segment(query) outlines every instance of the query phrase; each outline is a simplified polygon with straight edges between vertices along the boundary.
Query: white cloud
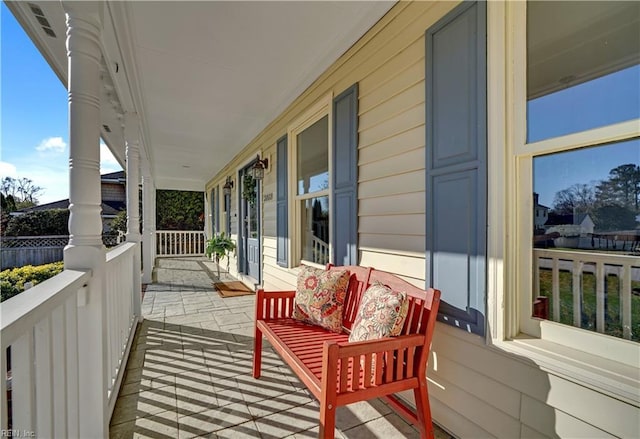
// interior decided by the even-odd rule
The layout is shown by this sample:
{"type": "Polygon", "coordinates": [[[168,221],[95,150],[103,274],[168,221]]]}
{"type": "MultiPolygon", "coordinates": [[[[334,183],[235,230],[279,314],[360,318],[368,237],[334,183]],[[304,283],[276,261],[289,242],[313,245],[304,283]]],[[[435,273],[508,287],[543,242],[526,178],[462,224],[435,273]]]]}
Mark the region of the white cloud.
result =
{"type": "Polygon", "coordinates": [[[65,151],[67,145],[61,137],[50,137],[41,141],[41,142],[36,148],[37,151],[42,152],[48,152],[61,153],[65,151]]]}
{"type": "Polygon", "coordinates": [[[0,178],[9,177],[16,178],[18,177],[17,173],[17,169],[16,166],[10,163],[2,161],[0,161],[0,178]]]}
{"type": "Polygon", "coordinates": [[[102,142],[100,144],[100,170],[101,174],[119,171],[123,169],[122,168],[109,149],[107,145],[102,142]]]}

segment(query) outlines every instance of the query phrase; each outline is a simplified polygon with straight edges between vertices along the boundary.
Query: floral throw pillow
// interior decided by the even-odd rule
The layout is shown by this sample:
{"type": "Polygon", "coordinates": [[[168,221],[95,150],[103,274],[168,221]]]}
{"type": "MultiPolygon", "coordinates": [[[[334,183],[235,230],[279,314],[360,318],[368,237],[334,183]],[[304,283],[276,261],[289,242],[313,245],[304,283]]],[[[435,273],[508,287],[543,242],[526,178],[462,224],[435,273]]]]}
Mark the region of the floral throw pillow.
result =
{"type": "Polygon", "coordinates": [[[296,292],[294,302],[293,318],[310,324],[317,325],[337,333],[342,332],[342,324],[343,310],[350,274],[348,270],[334,270],[330,271],[309,267],[303,267],[298,275],[296,292]]]}
{"type": "Polygon", "coordinates": [[[379,282],[374,282],[365,292],[361,300],[357,315],[353,325],[349,339],[350,342],[376,339],[380,338],[400,335],[408,312],[409,301],[405,292],[397,292],[379,282]]]}

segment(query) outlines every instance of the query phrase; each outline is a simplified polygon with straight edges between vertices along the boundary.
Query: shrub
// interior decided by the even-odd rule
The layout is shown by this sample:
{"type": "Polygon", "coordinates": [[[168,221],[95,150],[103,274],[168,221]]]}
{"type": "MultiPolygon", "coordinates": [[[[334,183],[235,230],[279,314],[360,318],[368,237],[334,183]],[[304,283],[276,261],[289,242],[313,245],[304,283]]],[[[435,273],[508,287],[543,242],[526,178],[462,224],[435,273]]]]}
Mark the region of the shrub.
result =
{"type": "Polygon", "coordinates": [[[63,268],[63,261],[57,262],[38,266],[28,265],[18,268],[8,269],[0,272],[0,301],[4,301],[24,291],[24,284],[31,281],[33,285],[40,283],[62,272],[63,268]]]}
{"type": "Polygon", "coordinates": [[[157,190],[156,195],[156,218],[157,230],[203,230],[204,206],[204,196],[203,192],[164,190],[157,190]]]}
{"type": "Polygon", "coordinates": [[[6,232],[6,236],[35,236],[58,235],[68,235],[69,210],[65,209],[50,209],[52,210],[35,211],[29,212],[22,215],[11,217],[7,226],[6,232]]]}
{"type": "Polygon", "coordinates": [[[110,230],[109,234],[117,235],[119,231],[126,233],[127,231],[127,210],[121,210],[111,222],[110,225],[110,230]]]}

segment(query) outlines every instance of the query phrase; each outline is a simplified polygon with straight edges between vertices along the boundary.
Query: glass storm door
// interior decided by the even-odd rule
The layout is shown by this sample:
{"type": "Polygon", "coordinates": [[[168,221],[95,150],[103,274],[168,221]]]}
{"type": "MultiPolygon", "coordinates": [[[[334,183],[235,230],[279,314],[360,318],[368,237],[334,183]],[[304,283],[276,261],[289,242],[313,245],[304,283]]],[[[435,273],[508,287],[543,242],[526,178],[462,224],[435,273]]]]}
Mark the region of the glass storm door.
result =
{"type": "Polygon", "coordinates": [[[251,165],[242,171],[242,193],[241,197],[242,217],[242,238],[241,271],[259,282],[260,280],[260,231],[259,227],[260,223],[259,218],[259,183],[248,175],[251,165]]]}

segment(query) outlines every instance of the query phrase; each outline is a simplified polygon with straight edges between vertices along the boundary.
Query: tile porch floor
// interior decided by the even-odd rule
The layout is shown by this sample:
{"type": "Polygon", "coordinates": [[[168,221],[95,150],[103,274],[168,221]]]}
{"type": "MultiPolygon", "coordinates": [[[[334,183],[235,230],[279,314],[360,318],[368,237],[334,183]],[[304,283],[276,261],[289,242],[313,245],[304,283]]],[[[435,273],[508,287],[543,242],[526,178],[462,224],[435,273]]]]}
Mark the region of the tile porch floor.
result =
{"type": "MultiPolygon", "coordinates": [[[[110,438],[148,437],[153,438],[259,438],[268,439],[317,437],[319,408],[316,401],[265,342],[262,377],[257,381],[251,377],[252,361],[254,296],[221,298],[210,283],[217,280],[214,264],[203,258],[160,259],[156,283],[147,286],[143,304],[144,321],[138,329],[117,403],[111,420],[110,438]]],[[[420,438],[417,430],[397,415],[380,399],[338,408],[336,438],[356,439],[383,438],[420,438]]],[[[436,439],[450,439],[449,435],[436,427],[436,439]]],[[[228,275],[222,274],[222,280],[230,279],[228,275]]]]}

